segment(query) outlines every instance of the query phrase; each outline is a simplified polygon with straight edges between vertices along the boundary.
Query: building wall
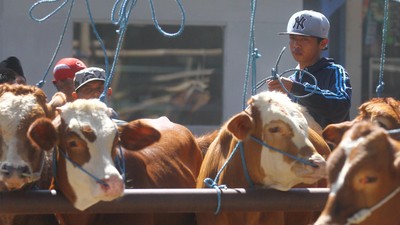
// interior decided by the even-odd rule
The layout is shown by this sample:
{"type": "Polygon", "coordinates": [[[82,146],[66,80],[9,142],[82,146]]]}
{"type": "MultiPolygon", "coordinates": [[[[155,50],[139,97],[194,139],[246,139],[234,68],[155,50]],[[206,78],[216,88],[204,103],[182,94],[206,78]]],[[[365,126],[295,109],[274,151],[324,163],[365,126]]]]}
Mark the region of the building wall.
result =
{"type": "MultiPolygon", "coordinates": [[[[182,0],[183,5],[186,11],[186,25],[225,25],[224,80],[223,94],[224,104],[223,120],[225,120],[242,109],[243,89],[248,52],[250,25],[250,1],[234,0],[212,0],[192,1],[182,0]]],[[[29,84],[35,84],[43,78],[53,55],[62,32],[69,8],[69,3],[57,13],[44,22],[38,23],[32,20],[29,15],[29,10],[35,1],[23,0],[0,0],[0,59],[4,59],[10,55],[14,55],[20,58],[29,84]]],[[[303,4],[302,0],[264,0],[259,2],[256,8],[255,31],[255,45],[262,56],[257,62],[257,81],[271,74],[271,69],[274,65],[278,55],[283,46],[288,46],[288,37],[276,35],[279,32],[285,30],[287,21],[292,14],[302,8],[303,4]]],[[[60,49],[54,61],[72,55],[72,22],[89,20],[85,1],[75,1],[72,15],[60,49]]],[[[179,24],[181,16],[175,1],[155,1],[156,14],[160,24],[179,24]]],[[[110,22],[111,12],[114,1],[90,1],[92,13],[95,22],[110,22]]],[[[130,16],[131,23],[138,23],[153,24],[148,1],[138,1],[130,16]]],[[[42,17],[46,15],[60,3],[47,3],[35,8],[32,14],[38,17],[42,17]]],[[[296,66],[288,49],[283,56],[279,65],[280,72],[296,66]]],[[[46,78],[46,82],[43,88],[49,97],[56,91],[51,82],[52,78],[52,66],[46,78]]],[[[197,127],[193,129],[199,132],[210,128],[197,127]]]]}

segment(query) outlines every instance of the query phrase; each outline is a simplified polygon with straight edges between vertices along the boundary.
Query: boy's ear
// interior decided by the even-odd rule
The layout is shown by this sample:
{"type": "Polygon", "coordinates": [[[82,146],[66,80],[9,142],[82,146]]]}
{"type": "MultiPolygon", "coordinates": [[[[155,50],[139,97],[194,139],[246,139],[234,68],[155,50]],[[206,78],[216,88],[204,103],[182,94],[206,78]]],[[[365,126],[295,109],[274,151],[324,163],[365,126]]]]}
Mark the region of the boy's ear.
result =
{"type": "Polygon", "coordinates": [[[324,39],[320,42],[320,49],[322,50],[326,49],[327,45],[328,47],[329,39],[326,38],[324,39]]]}

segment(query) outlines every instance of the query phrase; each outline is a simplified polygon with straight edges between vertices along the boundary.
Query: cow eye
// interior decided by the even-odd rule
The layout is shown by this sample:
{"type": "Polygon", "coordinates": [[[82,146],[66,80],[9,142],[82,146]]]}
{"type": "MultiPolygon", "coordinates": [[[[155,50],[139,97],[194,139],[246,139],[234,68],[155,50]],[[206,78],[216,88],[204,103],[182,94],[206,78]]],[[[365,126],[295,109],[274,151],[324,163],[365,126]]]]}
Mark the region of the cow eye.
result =
{"type": "Polygon", "coordinates": [[[377,181],[379,179],[377,177],[371,176],[366,176],[366,183],[373,183],[377,181]]]}
{"type": "Polygon", "coordinates": [[[68,146],[71,147],[77,147],[78,146],[76,142],[77,141],[70,141],[69,143],[68,141],[68,146]]]}
{"type": "Polygon", "coordinates": [[[381,127],[385,129],[388,129],[388,127],[386,126],[387,125],[379,121],[377,121],[377,124],[381,127]]]}
{"type": "Polygon", "coordinates": [[[375,176],[366,176],[360,179],[361,184],[362,183],[365,184],[369,184],[377,182],[378,178],[375,176]]]}
{"type": "Polygon", "coordinates": [[[280,128],[278,127],[272,127],[267,130],[271,133],[276,133],[280,131],[280,128]]]}

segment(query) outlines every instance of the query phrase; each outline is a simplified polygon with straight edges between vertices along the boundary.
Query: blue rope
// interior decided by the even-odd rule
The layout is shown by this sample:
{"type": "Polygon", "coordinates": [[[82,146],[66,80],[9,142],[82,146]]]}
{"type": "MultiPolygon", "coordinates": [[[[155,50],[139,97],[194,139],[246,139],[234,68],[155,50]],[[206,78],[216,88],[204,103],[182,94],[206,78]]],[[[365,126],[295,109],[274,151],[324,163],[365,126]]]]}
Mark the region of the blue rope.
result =
{"type": "Polygon", "coordinates": [[[250,67],[252,67],[252,79],[253,77],[252,84],[253,84],[252,89],[252,93],[254,96],[256,89],[255,90],[256,70],[256,59],[260,58],[262,56],[258,53],[258,49],[255,48],[255,44],[254,25],[254,21],[256,12],[257,0],[252,0],[251,3],[251,8],[250,27],[249,44],[248,55],[245,74],[245,78],[243,90],[243,96],[242,107],[243,111],[246,107],[247,97],[247,87],[249,76],[250,67]]]}
{"type": "Polygon", "coordinates": [[[227,187],[226,185],[222,184],[223,185],[218,185],[218,181],[221,174],[223,170],[224,170],[228,163],[230,161],[240,145],[240,142],[238,142],[232,152],[228,158],[224,163],[218,172],[216,176],[213,181],[211,178],[208,178],[204,179],[204,183],[210,188],[213,188],[217,190],[217,197],[218,199],[216,212],[215,210],[214,214],[216,215],[219,213],[221,205],[221,189],[226,189],[227,187]]]}
{"type": "MultiPolygon", "coordinates": [[[[67,27],[67,25],[71,16],[72,9],[74,5],[75,1],[76,0],[71,0],[71,4],[68,13],[67,17],[64,24],[63,30],[58,43],[56,47],[56,49],[45,72],[43,78],[35,85],[40,88],[44,85],[45,81],[46,78],[53,64],[61,46],[67,27]]],[[[46,20],[52,16],[60,10],[66,5],[69,0],[66,0],[54,10],[47,15],[41,18],[37,18],[32,14],[34,9],[41,4],[47,3],[51,3],[59,1],[60,0],[41,0],[32,5],[29,11],[30,18],[35,21],[40,23],[46,20]]]]}
{"type": "Polygon", "coordinates": [[[319,167],[316,164],[312,163],[309,161],[298,157],[283,151],[273,147],[267,144],[261,140],[253,136],[251,136],[252,139],[259,144],[272,150],[282,154],[292,159],[300,162],[307,165],[314,167],[319,167]]]}
{"type": "Polygon", "coordinates": [[[271,76],[263,79],[255,85],[255,88],[258,89],[262,87],[268,80],[278,80],[281,86],[288,95],[292,98],[304,98],[308,97],[312,95],[316,92],[318,83],[317,80],[314,75],[307,71],[308,70],[297,69],[295,68],[286,70],[282,73],[278,73],[278,66],[281,58],[286,48],[284,46],[279,55],[275,65],[276,66],[271,69],[271,76]],[[280,77],[289,72],[298,72],[305,73],[311,77],[314,81],[314,87],[313,91],[305,95],[299,96],[301,95],[296,95],[292,94],[289,90],[287,90],[280,78],[280,77]]]}
{"type": "Polygon", "coordinates": [[[90,177],[94,179],[96,182],[101,184],[107,187],[109,186],[106,182],[98,178],[86,170],[77,163],[74,161],[61,150],[58,151],[63,155],[63,157],[66,159],[76,167],[86,174],[90,177]]]}
{"type": "Polygon", "coordinates": [[[384,9],[384,21],[382,31],[382,37],[381,50],[380,69],[379,78],[379,82],[376,88],[376,92],[378,97],[380,97],[381,93],[383,92],[384,86],[383,78],[384,74],[385,53],[386,45],[387,30],[388,12],[388,0],[385,0],[384,9]]]}
{"type": "Polygon", "coordinates": [[[114,162],[116,166],[119,170],[121,174],[124,181],[125,183],[126,179],[126,173],[125,160],[121,145],[120,144],[120,143],[118,144],[120,157],[116,156],[115,160],[114,161],[116,162],[114,162]]]}
{"type": "MultiPolygon", "coordinates": [[[[86,3],[88,15],[91,23],[92,30],[100,44],[100,46],[103,52],[105,64],[106,80],[108,79],[110,73],[109,68],[109,63],[107,54],[105,46],[103,41],[97,31],[93,17],[91,11],[89,0],[86,0],[86,3]]],[[[106,103],[106,98],[102,97],[108,88],[105,88],[108,86],[104,85],[105,91],[101,94],[100,99],[102,102],[106,103]]]]}
{"type": "Polygon", "coordinates": [[[180,0],[175,0],[181,12],[181,21],[179,30],[175,33],[168,33],[163,30],[160,26],[156,17],[155,9],[154,7],[153,0],[149,0],[151,10],[152,18],[152,19],[157,30],[162,34],[167,37],[175,37],[180,35],[183,33],[185,21],[186,16],[185,15],[185,11],[180,0]]]}
{"type": "Polygon", "coordinates": [[[252,180],[251,179],[250,175],[248,171],[245,157],[244,152],[243,142],[240,142],[240,150],[242,162],[243,170],[244,168],[244,173],[245,177],[251,188],[255,187],[254,186],[254,184],[252,180]]]}
{"type": "MultiPolygon", "coordinates": [[[[119,26],[119,29],[117,31],[119,37],[118,39],[118,43],[114,57],[112,66],[110,71],[106,70],[106,81],[104,87],[103,93],[100,95],[100,99],[102,102],[106,102],[107,91],[111,84],[114,73],[115,68],[119,57],[119,55],[123,41],[124,36],[128,26],[130,13],[131,13],[133,8],[136,4],[137,0],[129,1],[131,0],[117,0],[114,5],[112,11],[111,16],[111,20],[114,24],[119,26]],[[118,13],[118,17],[116,17],[116,13],[118,6],[119,8],[118,13]],[[129,10],[127,9],[129,5],[129,10]]],[[[185,12],[180,0],[176,0],[181,12],[182,17],[181,22],[180,29],[175,33],[168,33],[163,30],[160,26],[157,19],[156,20],[156,15],[154,5],[152,0],[149,0],[151,10],[152,18],[154,22],[156,28],[159,32],[165,36],[169,37],[173,37],[178,36],[182,34],[184,28],[185,18],[185,12]]],[[[106,52],[105,54],[107,59],[106,52]]]]}

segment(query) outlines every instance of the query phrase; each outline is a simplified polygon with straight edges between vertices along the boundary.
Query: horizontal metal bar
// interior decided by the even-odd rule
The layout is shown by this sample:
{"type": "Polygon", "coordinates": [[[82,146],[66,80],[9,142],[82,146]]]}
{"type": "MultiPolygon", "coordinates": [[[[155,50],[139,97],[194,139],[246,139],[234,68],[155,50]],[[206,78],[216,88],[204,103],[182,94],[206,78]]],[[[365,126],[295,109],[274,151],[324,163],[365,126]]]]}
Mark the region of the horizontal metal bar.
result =
{"type": "MultiPolygon", "coordinates": [[[[217,190],[211,188],[209,189],[126,189],[123,197],[110,202],[101,202],[87,209],[83,212],[98,213],[139,213],[166,212],[170,213],[185,212],[215,212],[218,202],[217,190]]],[[[240,188],[234,189],[221,189],[221,211],[315,211],[322,210],[325,204],[328,194],[328,188],[304,188],[292,189],[286,192],[268,189],[244,189],[240,188]]],[[[38,190],[39,191],[9,192],[0,192],[0,214],[12,213],[15,214],[36,214],[65,213],[83,213],[76,209],[60,194],[54,191],[38,190]]]]}

